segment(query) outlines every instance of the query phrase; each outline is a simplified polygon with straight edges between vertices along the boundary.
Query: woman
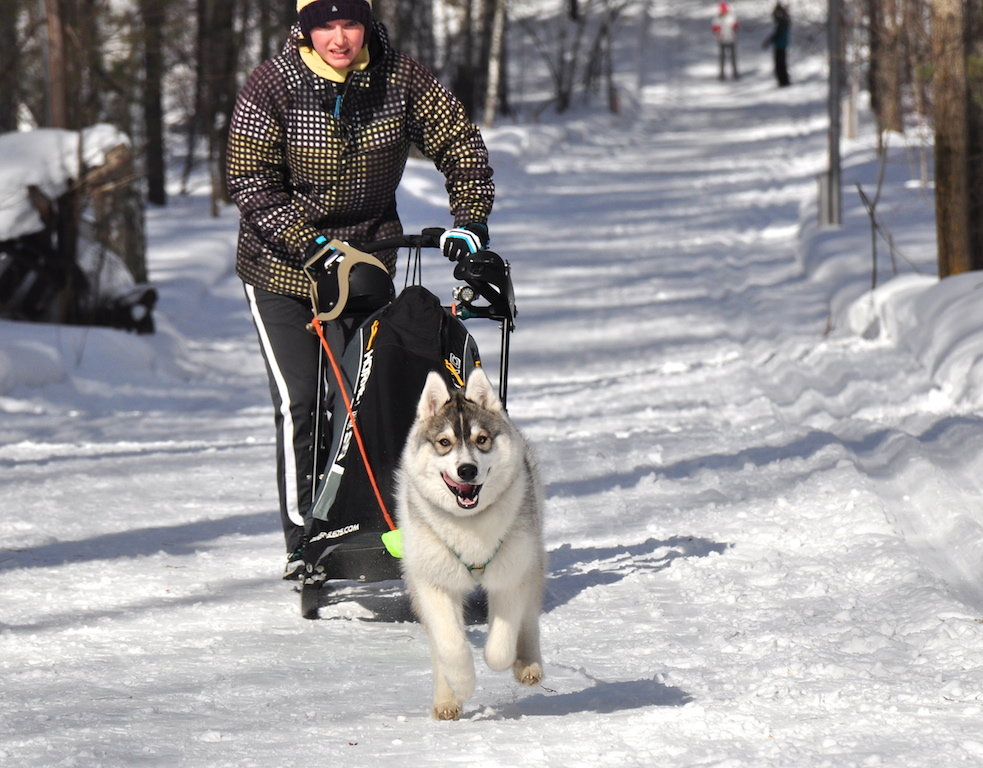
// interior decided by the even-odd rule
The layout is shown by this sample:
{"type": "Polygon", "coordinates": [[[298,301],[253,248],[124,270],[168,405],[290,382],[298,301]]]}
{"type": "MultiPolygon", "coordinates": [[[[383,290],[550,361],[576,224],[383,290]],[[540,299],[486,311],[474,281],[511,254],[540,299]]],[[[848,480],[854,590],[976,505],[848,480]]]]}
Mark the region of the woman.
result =
{"type": "MultiPolygon", "coordinates": [[[[441,237],[441,251],[451,260],[488,245],[487,219],[493,206],[494,190],[486,145],[461,104],[422,64],[392,49],[384,26],[374,19],[367,0],[297,0],[298,23],[292,30],[293,39],[280,55],[258,66],[241,89],[231,121],[227,162],[229,190],[241,213],[236,270],[243,282],[267,368],[275,412],[278,489],[288,559],[283,578],[297,578],[302,561],[303,531],[315,487],[313,416],[317,407],[318,339],[305,329],[311,318],[309,281],[301,269],[306,257],[334,237],[357,245],[402,234],[395,194],[413,144],[444,174],[454,226],[441,237]]],[[[343,317],[325,327],[326,337],[339,358],[353,321],[343,317]]],[[[392,251],[377,254],[394,275],[396,254],[392,251]]]]}

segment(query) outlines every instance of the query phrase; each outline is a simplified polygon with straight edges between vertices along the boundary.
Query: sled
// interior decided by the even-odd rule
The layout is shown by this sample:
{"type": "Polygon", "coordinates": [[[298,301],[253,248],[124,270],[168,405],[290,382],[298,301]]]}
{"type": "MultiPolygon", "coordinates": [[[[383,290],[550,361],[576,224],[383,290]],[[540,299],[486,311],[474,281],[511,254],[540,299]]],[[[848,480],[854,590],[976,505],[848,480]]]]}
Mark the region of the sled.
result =
{"type": "Polygon", "coordinates": [[[442,229],[433,228],[356,247],[334,239],[304,265],[311,282],[312,330],[322,338],[314,465],[318,473],[311,510],[305,525],[304,572],[301,589],[301,612],[305,618],[316,618],[323,586],[332,581],[378,582],[400,579],[399,536],[395,526],[393,477],[428,373],[438,369],[451,387],[463,387],[471,370],[481,364],[477,344],[465,326],[465,320],[484,319],[500,323],[499,398],[507,402],[509,340],[514,327],[516,311],[509,264],[493,251],[483,250],[467,256],[454,265],[453,277],[464,284],[453,288],[453,301],[447,306],[419,283],[423,248],[438,248],[442,229]],[[409,248],[406,285],[397,297],[385,266],[372,254],[393,249],[409,248]],[[322,332],[322,323],[340,318],[353,326],[341,359],[336,359],[322,332]]]}

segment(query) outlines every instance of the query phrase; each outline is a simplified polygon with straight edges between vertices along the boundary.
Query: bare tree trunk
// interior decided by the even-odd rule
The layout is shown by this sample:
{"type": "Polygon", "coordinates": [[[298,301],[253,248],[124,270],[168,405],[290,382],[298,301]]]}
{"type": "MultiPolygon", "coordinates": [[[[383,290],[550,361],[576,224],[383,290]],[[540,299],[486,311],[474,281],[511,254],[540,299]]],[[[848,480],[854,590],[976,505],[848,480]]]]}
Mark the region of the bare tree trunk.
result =
{"type": "Polygon", "coordinates": [[[604,51],[604,71],[605,85],[609,112],[613,114],[620,114],[620,96],[614,76],[614,68],[612,51],[613,45],[613,35],[611,32],[611,27],[606,25],[606,33],[604,51]]]}
{"type": "MultiPolygon", "coordinates": [[[[64,282],[60,285],[55,303],[55,323],[75,322],[78,312],[78,290],[76,261],[78,233],[77,192],[74,186],[57,199],[55,209],[57,218],[54,223],[56,248],[55,268],[64,278],[64,282]]],[[[65,45],[64,18],[59,0],[44,0],[47,31],[48,107],[47,122],[49,127],[68,129],[68,94],[65,45]]]]}
{"type": "Polygon", "coordinates": [[[967,165],[969,194],[970,250],[974,269],[983,268],[983,0],[966,0],[966,28],[968,93],[967,106],[968,144],[968,161],[967,165]]]}
{"type": "Polygon", "coordinates": [[[202,135],[208,135],[209,125],[206,114],[206,85],[208,77],[207,70],[208,24],[210,0],[195,0],[195,14],[197,34],[194,56],[195,73],[194,84],[193,107],[191,118],[188,122],[188,132],[186,146],[186,153],[181,185],[182,193],[186,193],[189,178],[196,162],[197,146],[199,139],[202,135]]]}
{"type": "Polygon", "coordinates": [[[279,25],[278,15],[268,0],[256,0],[256,6],[255,11],[257,23],[259,27],[259,39],[258,62],[263,61],[273,56],[279,50],[278,43],[282,44],[287,28],[279,25]]]}
{"type": "Polygon", "coordinates": [[[931,142],[931,82],[931,41],[929,31],[923,23],[927,0],[905,0],[905,15],[904,28],[909,70],[908,77],[911,83],[912,103],[917,125],[917,137],[916,141],[920,178],[922,186],[927,188],[929,181],[929,158],[931,142]]]}
{"type": "Polygon", "coordinates": [[[871,0],[869,4],[871,29],[870,34],[870,62],[871,100],[879,131],[903,132],[901,93],[902,53],[901,16],[897,0],[871,0]]]}
{"type": "Polygon", "coordinates": [[[433,0],[416,0],[409,2],[402,0],[374,0],[373,5],[373,13],[387,26],[393,46],[415,58],[429,68],[435,70],[439,69],[435,51],[433,0]]]}
{"type": "Polygon", "coordinates": [[[64,31],[62,14],[59,0],[44,0],[47,25],[47,53],[49,94],[48,103],[47,126],[61,128],[68,128],[67,84],[66,80],[64,31]]]}
{"type": "Polygon", "coordinates": [[[159,206],[167,203],[166,189],[165,154],[161,85],[163,76],[163,29],[166,19],[166,6],[156,0],[142,0],[145,76],[143,94],[143,111],[146,140],[145,157],[148,201],[159,206]]]}
{"type": "Polygon", "coordinates": [[[584,74],[584,90],[589,94],[598,90],[603,85],[609,111],[613,114],[620,113],[620,98],[614,77],[613,52],[616,25],[627,3],[621,0],[614,4],[608,0],[604,0],[601,7],[602,13],[599,26],[588,56],[584,74]]]}
{"type": "MultiPolygon", "coordinates": [[[[98,123],[104,114],[105,89],[101,86],[99,78],[105,72],[101,0],[63,0],[72,10],[71,16],[67,17],[70,23],[71,43],[68,48],[68,61],[79,63],[69,68],[70,118],[71,127],[80,129],[98,123]]],[[[128,131],[131,126],[127,124],[118,126],[128,131]]]]}
{"type": "Polygon", "coordinates": [[[572,103],[573,94],[580,57],[587,26],[585,17],[578,12],[578,16],[560,20],[561,29],[557,39],[558,50],[556,56],[556,64],[550,68],[554,78],[556,101],[556,112],[562,113],[569,109],[572,103]]]}
{"type": "Polygon", "coordinates": [[[494,125],[500,87],[500,76],[502,72],[502,56],[504,44],[504,33],[506,10],[506,0],[495,0],[494,16],[491,31],[488,64],[487,84],[484,111],[484,124],[489,127],[494,125]]]}
{"type": "Polygon", "coordinates": [[[498,80],[498,114],[507,116],[513,114],[511,104],[511,80],[509,76],[509,59],[508,34],[510,23],[507,4],[503,21],[503,40],[501,45],[498,80]]]}
{"type": "Polygon", "coordinates": [[[491,56],[492,40],[493,31],[499,0],[479,0],[479,12],[476,33],[476,46],[474,66],[474,79],[473,84],[475,108],[483,107],[487,97],[488,88],[489,64],[491,56]]]}
{"type": "Polygon", "coordinates": [[[964,43],[965,23],[962,0],[932,0],[932,28],[933,56],[936,66],[933,82],[935,101],[936,220],[939,276],[944,277],[978,268],[971,257],[969,207],[969,137],[967,127],[967,100],[966,55],[964,43]]]}
{"type": "Polygon", "coordinates": [[[202,61],[201,70],[202,86],[201,119],[202,129],[208,140],[208,162],[212,188],[213,215],[217,216],[220,203],[227,202],[229,198],[225,178],[225,168],[228,124],[236,95],[236,70],[239,46],[235,27],[238,5],[234,0],[201,0],[203,15],[200,19],[202,29],[199,35],[199,55],[202,61]]]}
{"type": "Polygon", "coordinates": [[[455,32],[448,36],[446,46],[448,57],[444,67],[450,88],[463,104],[468,114],[474,119],[478,108],[484,106],[487,89],[488,61],[490,54],[490,43],[496,0],[462,0],[455,32]]]}
{"type": "Polygon", "coordinates": [[[19,72],[21,61],[17,37],[18,0],[0,0],[0,133],[17,130],[17,117],[19,97],[19,72]]]}
{"type": "Polygon", "coordinates": [[[476,105],[475,96],[475,49],[476,45],[475,26],[475,4],[482,0],[463,0],[463,9],[457,39],[448,45],[453,57],[451,64],[451,89],[461,101],[469,115],[474,115],[476,105]]]}

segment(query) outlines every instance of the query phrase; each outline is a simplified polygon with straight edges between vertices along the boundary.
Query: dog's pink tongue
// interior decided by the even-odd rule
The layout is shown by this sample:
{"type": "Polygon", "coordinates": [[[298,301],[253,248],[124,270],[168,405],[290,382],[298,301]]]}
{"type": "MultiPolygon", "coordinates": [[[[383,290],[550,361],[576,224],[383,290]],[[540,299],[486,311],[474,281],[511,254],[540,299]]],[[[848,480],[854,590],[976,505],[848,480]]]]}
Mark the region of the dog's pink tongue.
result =
{"type": "Polygon", "coordinates": [[[441,473],[446,484],[455,491],[460,506],[465,507],[473,506],[476,502],[477,489],[480,487],[472,484],[460,483],[456,481],[446,473],[441,473]]]}

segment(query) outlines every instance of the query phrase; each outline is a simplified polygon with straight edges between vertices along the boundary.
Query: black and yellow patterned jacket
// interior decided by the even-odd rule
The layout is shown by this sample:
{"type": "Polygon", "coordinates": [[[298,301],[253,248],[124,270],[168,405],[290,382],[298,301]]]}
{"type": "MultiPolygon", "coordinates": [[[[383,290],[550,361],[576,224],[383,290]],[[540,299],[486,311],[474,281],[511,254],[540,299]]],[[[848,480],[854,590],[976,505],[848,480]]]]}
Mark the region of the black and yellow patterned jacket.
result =
{"type": "MultiPolygon", "coordinates": [[[[487,150],[477,127],[469,120],[460,102],[420,63],[390,48],[385,28],[376,21],[370,39],[370,63],[366,69],[352,71],[343,85],[313,74],[290,42],[280,55],[264,63],[251,74],[239,95],[230,125],[227,165],[229,190],[241,213],[236,272],[245,283],[276,293],[307,297],[310,283],[301,270],[305,248],[319,233],[357,244],[399,235],[403,231],[396,209],[396,193],[412,142],[444,173],[454,226],[487,221],[495,197],[487,150]]],[[[394,272],[396,254],[377,254],[394,272]]]]}

